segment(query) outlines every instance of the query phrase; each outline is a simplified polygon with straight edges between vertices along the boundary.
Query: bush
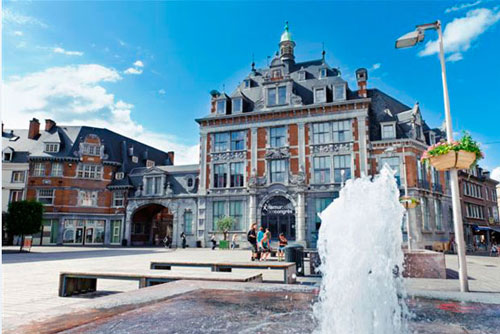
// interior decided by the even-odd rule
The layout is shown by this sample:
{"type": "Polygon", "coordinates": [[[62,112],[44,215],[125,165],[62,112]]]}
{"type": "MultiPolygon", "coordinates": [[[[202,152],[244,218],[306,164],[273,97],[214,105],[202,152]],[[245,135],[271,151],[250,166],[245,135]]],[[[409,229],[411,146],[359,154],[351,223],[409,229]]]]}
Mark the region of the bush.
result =
{"type": "Polygon", "coordinates": [[[222,218],[219,218],[216,222],[217,229],[222,232],[223,232],[224,238],[224,240],[227,240],[227,232],[233,227],[234,219],[235,218],[228,216],[226,216],[222,218]]]}
{"type": "Polygon", "coordinates": [[[42,224],[43,215],[44,209],[43,204],[37,201],[29,200],[31,201],[23,200],[24,201],[13,202],[9,204],[8,209],[6,224],[7,231],[12,235],[21,235],[21,242],[20,251],[22,251],[24,240],[23,236],[40,232],[42,224]]]}

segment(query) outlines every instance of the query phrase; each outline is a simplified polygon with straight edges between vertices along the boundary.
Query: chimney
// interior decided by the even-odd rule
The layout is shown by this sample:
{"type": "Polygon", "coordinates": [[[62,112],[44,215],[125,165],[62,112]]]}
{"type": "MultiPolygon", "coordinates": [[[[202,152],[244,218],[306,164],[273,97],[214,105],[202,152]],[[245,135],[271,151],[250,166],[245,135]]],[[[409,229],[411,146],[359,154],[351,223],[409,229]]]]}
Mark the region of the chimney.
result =
{"type": "Polygon", "coordinates": [[[46,119],[45,122],[45,131],[50,131],[56,126],[56,122],[50,119],[46,119]]]}
{"type": "Polygon", "coordinates": [[[2,135],[4,132],[4,124],[2,121],[2,135]]]}
{"type": "Polygon", "coordinates": [[[174,151],[171,151],[167,152],[169,160],[170,160],[172,166],[173,164],[174,166],[174,151]]]}
{"type": "Polygon", "coordinates": [[[131,157],[134,155],[134,149],[132,145],[131,145],[128,150],[128,156],[131,157]]]}
{"type": "Polygon", "coordinates": [[[366,98],[367,96],[367,87],[366,89],[368,76],[367,71],[365,68],[360,68],[356,70],[356,76],[358,87],[358,95],[361,97],[366,98]]]}
{"type": "Polygon", "coordinates": [[[30,121],[28,136],[29,139],[35,139],[40,133],[39,128],[40,130],[40,124],[38,119],[34,118],[30,121]]]}
{"type": "Polygon", "coordinates": [[[210,112],[211,114],[215,114],[216,112],[216,101],[219,96],[220,96],[220,92],[219,92],[216,90],[212,90],[211,92],[210,90],[211,100],[211,105],[210,112]]]}

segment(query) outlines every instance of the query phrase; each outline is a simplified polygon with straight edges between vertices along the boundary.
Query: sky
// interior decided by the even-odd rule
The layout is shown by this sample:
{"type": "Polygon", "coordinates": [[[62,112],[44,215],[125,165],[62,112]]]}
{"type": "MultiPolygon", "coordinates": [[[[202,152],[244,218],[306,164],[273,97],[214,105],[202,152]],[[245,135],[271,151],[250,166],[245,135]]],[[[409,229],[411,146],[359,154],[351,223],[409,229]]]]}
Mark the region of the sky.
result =
{"type": "Polygon", "coordinates": [[[253,58],[257,67],[266,67],[268,57],[276,52],[285,21],[289,22],[291,32],[296,43],[295,54],[297,61],[320,59],[324,44],[327,64],[339,68],[350,89],[356,89],[354,71],[362,66],[368,69],[368,88],[378,88],[410,106],[418,101],[424,118],[430,127],[440,127],[444,119],[444,111],[440,65],[437,55],[437,32],[428,31],[424,42],[414,48],[399,50],[394,48],[395,40],[420,24],[441,20],[444,30],[444,42],[453,128],[457,135],[466,130],[481,143],[486,157],[479,163],[500,180],[500,105],[497,100],[500,74],[500,2],[473,0],[464,2],[446,1],[282,2],[222,2],[42,1],[4,1],[2,11],[2,77],[2,118],[6,128],[27,128],[31,118],[45,119],[50,118],[63,125],[87,125],[106,127],[164,150],[175,150],[177,164],[198,163],[199,129],[195,119],[209,114],[210,92],[213,88],[230,93],[250,71],[253,58]]]}

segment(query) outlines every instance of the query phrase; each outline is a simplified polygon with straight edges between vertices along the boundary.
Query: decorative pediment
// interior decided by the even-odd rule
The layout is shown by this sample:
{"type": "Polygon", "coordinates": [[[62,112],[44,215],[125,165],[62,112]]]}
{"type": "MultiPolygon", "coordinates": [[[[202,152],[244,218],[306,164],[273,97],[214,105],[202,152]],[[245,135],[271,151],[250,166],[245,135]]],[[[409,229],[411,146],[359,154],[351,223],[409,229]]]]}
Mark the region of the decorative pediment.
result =
{"type": "Polygon", "coordinates": [[[154,166],[149,168],[144,172],[144,175],[162,174],[166,174],[166,172],[165,171],[154,166]]]}
{"type": "Polygon", "coordinates": [[[268,148],[265,154],[265,159],[266,159],[270,160],[290,158],[290,153],[289,148],[285,147],[281,147],[283,148],[268,148]]]}

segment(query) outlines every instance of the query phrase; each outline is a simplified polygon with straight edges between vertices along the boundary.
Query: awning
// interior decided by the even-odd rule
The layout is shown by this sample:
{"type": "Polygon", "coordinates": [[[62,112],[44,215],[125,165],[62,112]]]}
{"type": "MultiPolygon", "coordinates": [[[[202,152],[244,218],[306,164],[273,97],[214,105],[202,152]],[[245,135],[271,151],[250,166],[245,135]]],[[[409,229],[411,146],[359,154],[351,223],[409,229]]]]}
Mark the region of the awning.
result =
{"type": "Polygon", "coordinates": [[[474,225],[473,227],[475,231],[484,231],[491,230],[491,228],[487,226],[482,226],[474,225]]]}
{"type": "Polygon", "coordinates": [[[495,225],[495,227],[491,226],[490,229],[496,232],[500,233],[500,227],[496,227],[495,225]]]}

